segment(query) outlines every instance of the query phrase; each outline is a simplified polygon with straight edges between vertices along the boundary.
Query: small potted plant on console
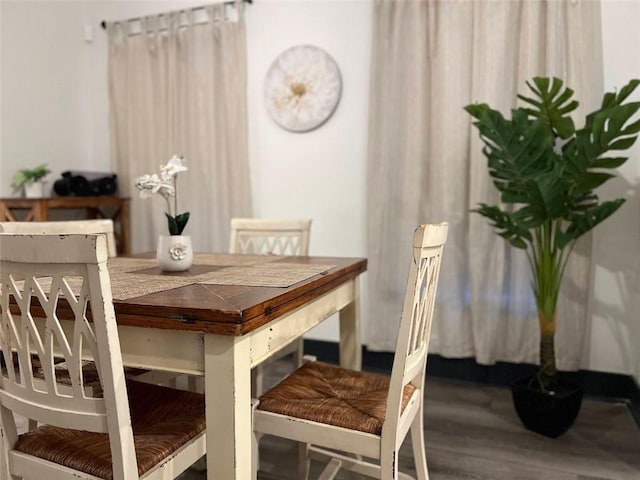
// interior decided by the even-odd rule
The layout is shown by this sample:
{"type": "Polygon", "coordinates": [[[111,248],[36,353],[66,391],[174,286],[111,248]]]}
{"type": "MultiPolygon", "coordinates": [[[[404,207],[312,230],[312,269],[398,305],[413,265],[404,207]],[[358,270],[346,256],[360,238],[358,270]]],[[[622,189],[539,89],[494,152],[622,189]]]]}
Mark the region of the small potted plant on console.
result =
{"type": "Polygon", "coordinates": [[[21,169],[12,177],[12,185],[16,191],[22,189],[26,198],[39,198],[44,197],[44,184],[43,180],[50,172],[50,170],[45,163],[30,169],[21,169]]]}

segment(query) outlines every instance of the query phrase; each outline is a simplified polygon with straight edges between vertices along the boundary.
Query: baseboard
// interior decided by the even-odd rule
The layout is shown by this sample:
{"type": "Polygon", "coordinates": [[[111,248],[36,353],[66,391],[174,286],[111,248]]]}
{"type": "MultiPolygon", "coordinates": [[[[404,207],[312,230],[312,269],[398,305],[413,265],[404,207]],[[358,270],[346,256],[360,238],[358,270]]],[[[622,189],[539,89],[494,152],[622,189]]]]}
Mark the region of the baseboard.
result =
{"type": "MultiPolygon", "coordinates": [[[[439,355],[429,354],[427,361],[427,377],[443,378],[474,383],[501,386],[507,386],[516,379],[533,374],[537,369],[537,365],[500,362],[489,366],[477,364],[474,358],[454,359],[445,358],[439,355]]],[[[583,370],[566,374],[582,385],[586,396],[614,401],[622,401],[627,403],[631,413],[640,428],[640,387],[633,377],[629,375],[583,370]]],[[[322,341],[305,339],[305,353],[315,355],[319,360],[331,363],[337,363],[339,359],[339,350],[337,342],[322,341]]],[[[389,352],[372,352],[363,346],[363,369],[374,371],[387,372],[391,371],[393,360],[393,354],[389,352]]]]}
{"type": "Polygon", "coordinates": [[[631,413],[639,427],[640,425],[640,387],[638,383],[632,377],[631,381],[633,386],[632,393],[630,397],[629,406],[631,413]]]}

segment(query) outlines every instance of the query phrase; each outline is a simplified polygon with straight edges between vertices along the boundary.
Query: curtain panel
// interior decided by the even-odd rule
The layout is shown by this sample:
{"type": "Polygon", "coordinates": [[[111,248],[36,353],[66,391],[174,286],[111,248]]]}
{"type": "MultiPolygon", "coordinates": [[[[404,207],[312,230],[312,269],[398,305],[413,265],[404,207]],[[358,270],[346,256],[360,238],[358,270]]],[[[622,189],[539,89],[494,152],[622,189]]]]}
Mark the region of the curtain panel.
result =
{"type": "MultiPolygon", "coordinates": [[[[525,81],[535,76],[559,76],[574,90],[581,105],[576,114],[576,125],[583,125],[584,115],[598,107],[603,91],[600,14],[599,2],[576,2],[571,0],[417,1],[375,0],[367,188],[367,204],[370,212],[367,229],[370,301],[366,344],[372,350],[393,350],[407,271],[406,267],[413,228],[420,223],[450,222],[449,238],[443,261],[430,351],[454,358],[473,357],[482,365],[502,361],[538,363],[539,336],[535,304],[530,286],[529,266],[524,252],[516,251],[496,235],[486,219],[470,211],[480,202],[497,203],[498,197],[490,179],[478,134],[463,106],[474,102],[488,103],[508,116],[517,103],[516,93],[527,93],[525,81]]],[[[587,314],[591,261],[591,237],[584,237],[575,248],[565,276],[558,307],[557,358],[559,369],[579,368],[587,314]]]]}
{"type": "Polygon", "coordinates": [[[180,174],[178,180],[178,211],[192,213],[184,234],[191,235],[195,251],[227,251],[230,218],[250,215],[250,190],[248,166],[246,80],[246,47],[244,14],[242,1],[231,6],[222,4],[204,7],[204,22],[197,18],[195,9],[144,17],[135,22],[125,21],[108,23],[110,119],[113,166],[118,176],[120,193],[131,197],[132,250],[136,252],[155,250],[158,234],[168,234],[164,200],[158,196],[141,200],[134,185],[137,176],[156,173],[174,154],[184,156],[189,171],[180,174]],[[137,32],[132,32],[134,22],[137,32]]]}

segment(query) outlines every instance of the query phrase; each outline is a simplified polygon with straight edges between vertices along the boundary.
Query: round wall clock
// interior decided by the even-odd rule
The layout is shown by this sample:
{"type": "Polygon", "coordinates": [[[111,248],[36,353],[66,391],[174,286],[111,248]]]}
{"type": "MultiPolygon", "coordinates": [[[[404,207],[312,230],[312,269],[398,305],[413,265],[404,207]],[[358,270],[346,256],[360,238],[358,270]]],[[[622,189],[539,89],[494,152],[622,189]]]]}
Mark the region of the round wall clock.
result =
{"type": "Polygon", "coordinates": [[[305,132],[315,129],[328,120],[335,110],[339,102],[341,94],[341,76],[337,63],[329,54],[320,48],[308,44],[289,48],[278,56],[270,67],[265,80],[264,92],[267,109],[273,120],[284,129],[295,132],[305,132]]]}

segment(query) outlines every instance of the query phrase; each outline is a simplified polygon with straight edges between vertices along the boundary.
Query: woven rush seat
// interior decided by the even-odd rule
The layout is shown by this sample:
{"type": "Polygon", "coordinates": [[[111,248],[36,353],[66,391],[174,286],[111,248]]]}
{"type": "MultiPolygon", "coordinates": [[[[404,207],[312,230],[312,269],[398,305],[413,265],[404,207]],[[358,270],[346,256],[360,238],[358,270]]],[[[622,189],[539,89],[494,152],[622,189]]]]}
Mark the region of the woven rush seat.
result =
{"type": "MultiPolygon", "coordinates": [[[[305,364],[261,397],[257,409],[261,410],[373,434],[380,436],[385,417],[390,380],[385,376],[365,372],[348,370],[332,365],[320,362],[310,362],[305,364]]],[[[407,384],[403,390],[402,408],[403,412],[415,388],[412,384],[407,384]]]]}
{"type": "MultiPolygon", "coordinates": [[[[128,381],[127,385],[139,476],[143,475],[205,429],[205,407],[204,396],[193,392],[182,391],[134,381],[128,381]]],[[[108,480],[112,479],[112,461],[108,434],[73,430],[45,425],[19,436],[15,449],[21,452],[37,456],[46,460],[108,480]]]]}

